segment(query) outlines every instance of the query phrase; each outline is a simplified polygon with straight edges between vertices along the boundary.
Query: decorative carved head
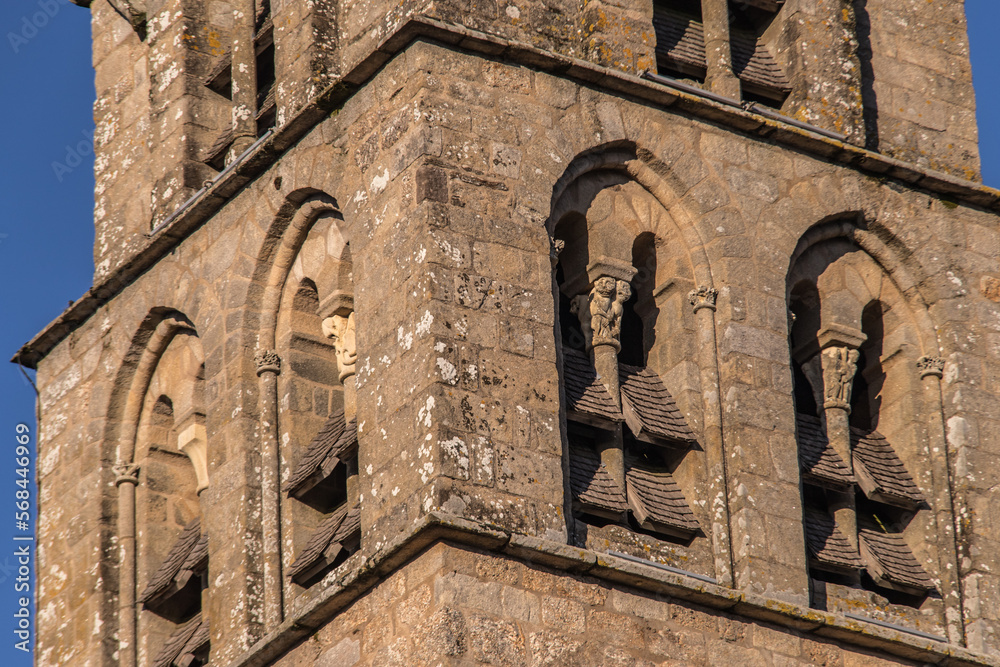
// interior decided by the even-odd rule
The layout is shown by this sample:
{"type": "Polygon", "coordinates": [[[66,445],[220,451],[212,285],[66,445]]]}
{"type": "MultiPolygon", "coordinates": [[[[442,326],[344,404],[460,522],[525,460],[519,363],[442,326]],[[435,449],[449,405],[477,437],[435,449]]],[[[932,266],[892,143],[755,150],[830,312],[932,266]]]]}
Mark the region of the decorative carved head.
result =
{"type": "Polygon", "coordinates": [[[616,301],[621,304],[623,304],[631,298],[632,294],[631,286],[629,282],[622,280],[618,280],[616,286],[616,301]]]}
{"type": "Polygon", "coordinates": [[[338,366],[341,382],[354,375],[356,366],[357,354],[355,336],[355,327],[354,314],[351,310],[348,314],[336,314],[323,320],[322,327],[324,336],[332,340],[335,347],[338,366]]]}
{"type": "Polygon", "coordinates": [[[595,292],[602,297],[610,298],[614,295],[616,288],[616,281],[614,278],[607,276],[602,276],[595,281],[594,288],[595,292]]]}

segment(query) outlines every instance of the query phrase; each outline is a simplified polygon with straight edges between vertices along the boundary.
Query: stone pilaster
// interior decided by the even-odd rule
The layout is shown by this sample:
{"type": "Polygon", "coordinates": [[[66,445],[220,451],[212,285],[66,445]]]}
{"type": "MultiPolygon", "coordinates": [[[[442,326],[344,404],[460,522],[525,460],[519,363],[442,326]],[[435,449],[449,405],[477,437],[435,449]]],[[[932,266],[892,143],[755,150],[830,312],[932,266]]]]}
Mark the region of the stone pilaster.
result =
{"type": "Polygon", "coordinates": [[[950,642],[961,645],[966,645],[964,597],[962,589],[962,578],[957,539],[959,527],[957,520],[957,504],[952,477],[949,447],[947,442],[943,412],[941,385],[945,363],[942,357],[921,356],[915,364],[921,380],[927,423],[928,449],[931,459],[933,486],[933,504],[932,515],[934,533],[937,537],[938,575],[942,597],[945,603],[945,622],[950,642]]]}
{"type": "Polygon", "coordinates": [[[688,300],[696,316],[702,393],[704,400],[704,442],[712,521],[711,533],[716,579],[721,586],[732,586],[734,582],[729,496],[729,483],[722,429],[722,419],[719,389],[719,377],[715,315],[717,308],[718,289],[702,285],[688,294],[688,300]]]}

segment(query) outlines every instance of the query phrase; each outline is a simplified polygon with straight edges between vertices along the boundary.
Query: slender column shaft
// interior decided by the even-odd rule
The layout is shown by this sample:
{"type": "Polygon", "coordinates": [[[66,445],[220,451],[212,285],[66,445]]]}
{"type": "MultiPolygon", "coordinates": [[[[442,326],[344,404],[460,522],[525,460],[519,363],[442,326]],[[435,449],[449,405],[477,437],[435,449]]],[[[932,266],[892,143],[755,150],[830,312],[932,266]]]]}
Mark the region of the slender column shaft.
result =
{"type": "MultiPolygon", "coordinates": [[[[342,379],[343,388],[345,418],[349,420],[356,417],[356,398],[357,394],[356,387],[355,376],[352,371],[352,374],[342,379]]],[[[347,470],[346,487],[348,506],[359,503],[360,487],[357,464],[352,461],[349,465],[347,470]]]]}
{"type": "Polygon", "coordinates": [[[263,351],[256,355],[257,373],[259,378],[261,441],[260,445],[261,467],[261,519],[264,554],[263,564],[264,588],[264,620],[266,631],[276,628],[283,621],[283,602],[284,598],[281,555],[280,484],[280,462],[278,453],[277,412],[278,394],[277,377],[280,372],[280,359],[274,351],[263,351]]]}
{"type": "MultiPolygon", "coordinates": [[[[620,410],[621,407],[620,383],[618,372],[618,360],[617,356],[620,348],[616,341],[604,343],[595,343],[592,350],[595,364],[595,371],[620,410]]],[[[621,427],[615,431],[614,436],[605,439],[598,443],[601,459],[611,476],[621,489],[625,489],[625,479],[624,446],[621,427]]]]}
{"type": "Polygon", "coordinates": [[[706,462],[708,469],[709,490],[711,501],[712,531],[712,543],[716,579],[721,586],[732,587],[734,583],[734,562],[731,541],[732,527],[730,521],[728,478],[722,428],[722,410],[720,395],[715,316],[718,291],[713,288],[703,287],[689,294],[689,300],[694,308],[697,325],[698,346],[700,357],[702,395],[704,403],[704,433],[706,462]]]}
{"type": "MultiPolygon", "coordinates": [[[[821,358],[823,379],[825,428],[829,444],[852,472],[854,468],[849,417],[851,413],[851,390],[859,354],[856,348],[839,341],[823,349],[821,358]]],[[[828,505],[838,527],[855,549],[860,550],[855,494],[852,488],[845,492],[827,492],[828,505]]],[[[863,340],[858,334],[857,341],[863,340]]]]}
{"type": "Polygon", "coordinates": [[[595,369],[601,381],[605,386],[618,407],[621,408],[620,390],[618,372],[618,347],[610,344],[594,344],[593,351],[595,369]]]}
{"type": "Polygon", "coordinates": [[[138,482],[138,468],[130,464],[119,464],[115,469],[118,492],[118,531],[120,554],[119,591],[119,658],[121,667],[134,667],[137,663],[137,616],[136,533],[135,529],[136,513],[136,486],[138,482]]]}
{"type": "MultiPolygon", "coordinates": [[[[853,488],[845,492],[827,492],[829,510],[833,514],[836,524],[855,550],[859,550],[856,500],[853,488]]],[[[832,447],[853,471],[850,436],[849,415],[849,410],[839,406],[833,407],[828,406],[825,410],[825,416],[827,436],[832,447]]]]}
{"type": "Polygon", "coordinates": [[[702,9],[707,65],[706,84],[712,92],[740,100],[741,93],[740,82],[733,72],[731,55],[728,0],[702,0],[702,9]]]}
{"type": "Polygon", "coordinates": [[[934,534],[938,535],[938,576],[945,605],[946,623],[949,641],[961,645],[966,645],[964,617],[964,602],[957,541],[958,529],[956,508],[943,412],[941,385],[944,363],[942,359],[923,357],[918,362],[926,412],[928,416],[927,428],[928,446],[930,453],[935,494],[933,512],[934,534]]]}

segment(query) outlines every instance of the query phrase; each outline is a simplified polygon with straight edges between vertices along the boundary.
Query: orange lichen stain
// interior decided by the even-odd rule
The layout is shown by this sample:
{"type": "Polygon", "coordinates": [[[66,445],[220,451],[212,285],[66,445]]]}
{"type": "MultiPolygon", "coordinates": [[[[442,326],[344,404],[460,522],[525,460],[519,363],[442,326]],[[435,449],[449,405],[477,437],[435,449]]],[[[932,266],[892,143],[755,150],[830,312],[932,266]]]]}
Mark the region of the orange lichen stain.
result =
{"type": "Polygon", "coordinates": [[[207,29],[207,35],[208,43],[214,54],[218,55],[217,50],[221,53],[224,48],[217,32],[211,29],[207,29]]]}

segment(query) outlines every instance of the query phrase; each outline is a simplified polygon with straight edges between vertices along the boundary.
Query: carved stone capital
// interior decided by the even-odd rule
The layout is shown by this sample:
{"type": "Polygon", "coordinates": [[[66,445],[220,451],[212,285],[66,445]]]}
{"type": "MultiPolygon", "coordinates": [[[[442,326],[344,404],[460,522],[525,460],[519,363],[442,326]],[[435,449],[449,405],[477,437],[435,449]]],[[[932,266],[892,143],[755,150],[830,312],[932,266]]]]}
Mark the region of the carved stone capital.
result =
{"type": "Polygon", "coordinates": [[[921,356],[916,363],[921,379],[928,376],[934,376],[939,378],[943,377],[945,362],[943,358],[927,356],[921,356]]]}
{"type": "Polygon", "coordinates": [[[829,347],[845,347],[857,350],[867,339],[867,335],[860,330],[849,326],[835,323],[831,323],[818,332],[817,337],[820,348],[825,349],[829,347]]]}
{"type": "Polygon", "coordinates": [[[840,408],[850,413],[851,393],[853,380],[856,372],[859,353],[856,349],[844,346],[829,346],[822,351],[822,365],[824,392],[824,408],[840,408]]]}
{"type": "Polygon", "coordinates": [[[254,354],[254,359],[256,367],[256,373],[259,377],[265,372],[273,372],[275,375],[280,374],[281,366],[281,359],[277,352],[273,350],[259,350],[254,354]]]}
{"type": "Polygon", "coordinates": [[[693,306],[693,310],[695,313],[704,308],[710,309],[712,311],[716,311],[719,291],[715,288],[702,285],[688,294],[689,303],[693,306]]]}
{"type": "Polygon", "coordinates": [[[116,477],[115,482],[116,488],[122,484],[127,483],[137,486],[139,482],[139,477],[140,465],[131,463],[120,462],[113,467],[113,471],[116,477]]]}
{"type": "Polygon", "coordinates": [[[323,320],[322,325],[322,332],[324,336],[332,340],[335,348],[340,380],[342,382],[355,375],[357,356],[354,312],[350,311],[345,313],[341,311],[323,320]]]}
{"type": "Polygon", "coordinates": [[[579,294],[571,300],[570,311],[579,318],[588,349],[603,345],[614,347],[617,353],[620,349],[620,335],[624,304],[631,297],[631,287],[627,281],[607,274],[597,277],[589,294],[579,294]]]}

